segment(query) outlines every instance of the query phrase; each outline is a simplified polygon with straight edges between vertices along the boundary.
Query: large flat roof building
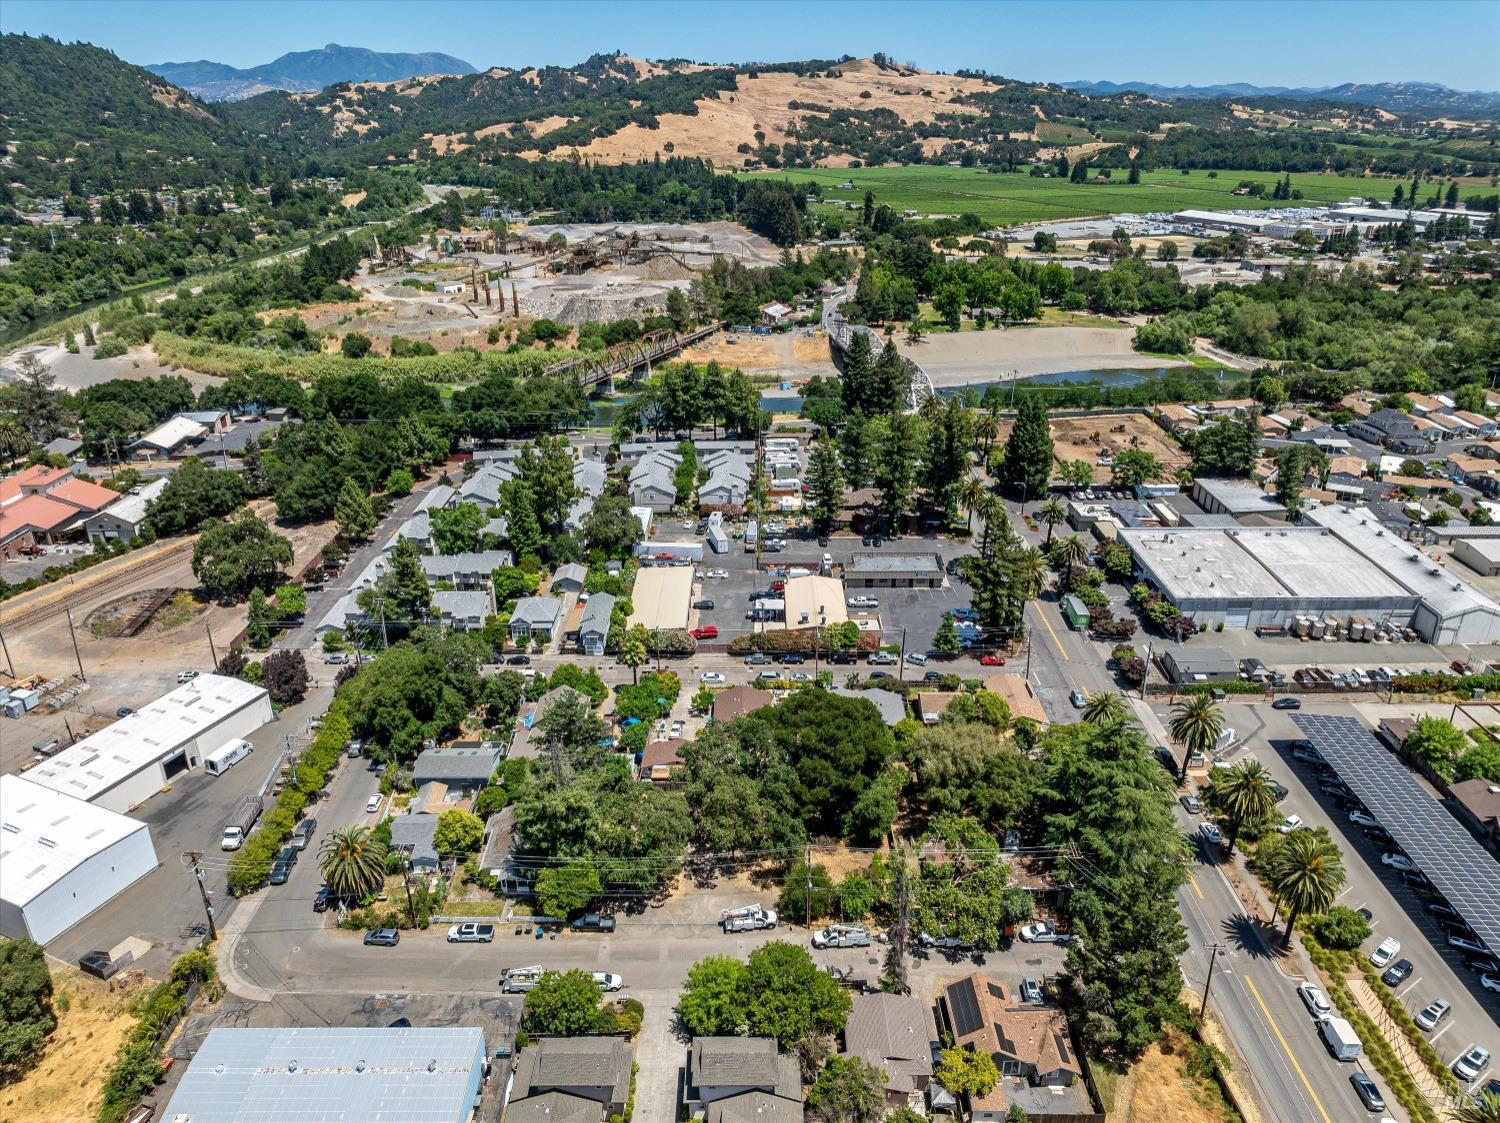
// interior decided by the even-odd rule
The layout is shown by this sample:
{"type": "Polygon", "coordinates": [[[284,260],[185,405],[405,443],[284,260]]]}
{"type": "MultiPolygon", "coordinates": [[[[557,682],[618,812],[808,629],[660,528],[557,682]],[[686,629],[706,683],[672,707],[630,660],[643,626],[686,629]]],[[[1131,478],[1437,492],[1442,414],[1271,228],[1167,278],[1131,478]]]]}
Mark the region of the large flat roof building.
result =
{"type": "Polygon", "coordinates": [[[940,557],[934,553],[909,554],[881,551],[857,552],[845,570],[845,583],[848,588],[867,588],[940,587],[943,581],[944,570],[940,557]]]}
{"type": "Polygon", "coordinates": [[[160,1118],[195,1123],[244,1123],[300,1120],[321,1123],[368,1123],[375,1120],[400,1120],[404,1123],[467,1123],[479,1104],[487,1062],[483,1032],[474,1027],[416,1028],[290,1028],[216,1028],[209,1032],[160,1118]]]}
{"type": "Polygon", "coordinates": [[[55,755],[26,773],[28,780],[124,814],[162,789],[176,776],[199,765],[205,755],[232,740],[245,738],[273,717],[268,691],[233,677],[203,674],[55,755]]]}
{"type": "Polygon", "coordinates": [[[1119,538],[1130,549],[1139,570],[1181,610],[1207,625],[1222,622],[1227,627],[1289,626],[1298,615],[1355,614],[1375,622],[1413,628],[1428,642],[1442,644],[1480,644],[1500,641],[1500,606],[1473,586],[1383,526],[1373,511],[1324,503],[1304,512],[1311,525],[1288,527],[1205,528],[1121,531],[1119,538]]]}
{"type": "Polygon", "coordinates": [[[147,824],[14,775],[0,775],[0,935],[45,944],[86,917],[158,866],[153,843],[147,824]]]}
{"type": "Polygon", "coordinates": [[[693,569],[689,566],[654,566],[641,569],[637,574],[631,598],[633,611],[627,622],[627,628],[640,624],[649,629],[683,629],[687,627],[691,600],[693,569]]]}

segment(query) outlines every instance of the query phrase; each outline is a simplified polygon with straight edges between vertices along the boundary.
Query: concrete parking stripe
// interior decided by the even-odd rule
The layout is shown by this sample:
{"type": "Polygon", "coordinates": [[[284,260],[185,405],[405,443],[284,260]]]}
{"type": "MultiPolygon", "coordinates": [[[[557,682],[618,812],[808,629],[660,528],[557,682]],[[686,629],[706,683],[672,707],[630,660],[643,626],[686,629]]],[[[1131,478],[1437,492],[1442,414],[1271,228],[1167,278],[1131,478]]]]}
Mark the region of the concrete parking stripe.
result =
{"type": "Polygon", "coordinates": [[[1248,975],[1243,975],[1243,980],[1270,1027],[1274,1035],[1325,1123],[1334,1123],[1313,1088],[1304,1070],[1293,1053],[1281,1030],[1252,980],[1248,975]]]}
{"type": "Polygon", "coordinates": [[[1422,980],[1422,976],[1416,976],[1400,991],[1395,995],[1398,1000],[1403,999],[1405,995],[1419,984],[1422,980]]]}

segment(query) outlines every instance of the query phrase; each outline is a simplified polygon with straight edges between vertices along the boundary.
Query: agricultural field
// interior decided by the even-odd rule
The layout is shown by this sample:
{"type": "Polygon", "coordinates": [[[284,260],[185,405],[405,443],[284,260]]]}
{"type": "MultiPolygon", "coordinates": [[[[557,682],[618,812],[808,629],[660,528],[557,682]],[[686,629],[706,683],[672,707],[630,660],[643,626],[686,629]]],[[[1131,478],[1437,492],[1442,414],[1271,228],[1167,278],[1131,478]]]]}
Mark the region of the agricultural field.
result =
{"type": "MultiPolygon", "coordinates": [[[[829,202],[862,202],[866,189],[874,193],[877,203],[925,214],[975,213],[988,223],[1007,225],[1113,213],[1138,213],[1196,209],[1244,209],[1270,207],[1273,201],[1232,194],[1242,179],[1264,184],[1268,193],[1280,176],[1269,172],[1219,171],[1213,179],[1206,170],[1143,172],[1140,185],[1126,185],[1124,172],[1117,172],[1118,185],[1074,184],[1055,178],[1042,178],[1021,174],[992,174],[981,168],[914,165],[902,167],[835,169],[826,168],[757,173],[802,181],[817,181],[829,202]],[[838,188],[841,182],[853,182],[854,190],[838,188]]],[[[1291,205],[1339,203],[1355,195],[1387,200],[1397,180],[1384,178],[1357,178],[1315,173],[1292,173],[1292,184],[1305,198],[1291,205]]]]}

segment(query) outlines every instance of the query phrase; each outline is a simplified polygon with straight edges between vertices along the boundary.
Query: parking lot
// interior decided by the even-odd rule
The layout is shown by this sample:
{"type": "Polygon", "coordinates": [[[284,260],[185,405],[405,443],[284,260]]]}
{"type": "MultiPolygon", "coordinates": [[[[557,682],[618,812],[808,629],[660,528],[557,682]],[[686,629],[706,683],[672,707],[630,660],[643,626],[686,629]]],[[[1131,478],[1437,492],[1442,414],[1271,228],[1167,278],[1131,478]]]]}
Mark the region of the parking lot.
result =
{"type": "MultiPolygon", "coordinates": [[[[716,642],[726,643],[761,626],[744,618],[752,593],[766,590],[776,575],[755,568],[756,554],[745,550],[742,542],[731,539],[729,551],[721,555],[707,551],[698,568],[704,579],[694,585],[693,600],[713,599],[714,609],[692,611],[690,627],[711,624],[720,630],[716,642]],[[709,579],[706,575],[716,569],[728,573],[726,578],[709,579]]],[[[926,651],[945,612],[969,606],[969,589],[951,577],[941,589],[878,589],[854,591],[877,598],[880,607],[871,613],[880,621],[884,643],[900,643],[904,631],[907,650],[926,651]]],[[[845,534],[832,536],[827,547],[820,546],[815,536],[804,537],[788,526],[785,550],[760,554],[761,566],[782,568],[801,567],[817,574],[823,553],[831,554],[835,566],[848,564],[856,553],[872,548],[863,546],[859,537],[845,534]]],[[[883,543],[882,549],[893,554],[907,552],[937,553],[944,561],[973,552],[971,545],[933,537],[908,537],[883,543]]],[[[674,540],[699,540],[679,525],[674,533],[674,540]]],[[[764,624],[767,630],[779,629],[779,623],[764,624]]]]}
{"type": "MultiPolygon", "coordinates": [[[[1396,869],[1382,863],[1381,856],[1394,848],[1375,828],[1362,828],[1348,818],[1354,802],[1336,796],[1337,786],[1323,779],[1316,764],[1292,756],[1292,742],[1303,736],[1289,713],[1258,704],[1233,704],[1226,713],[1226,724],[1236,727],[1241,746],[1228,755],[1232,763],[1255,757],[1289,790],[1277,809],[1284,815],[1298,815],[1308,827],[1325,827],[1344,852],[1347,882],[1337,904],[1370,911],[1373,933],[1363,949],[1367,955],[1389,936],[1400,942],[1398,957],[1412,961],[1412,974],[1394,989],[1398,1000],[1414,1016],[1437,997],[1452,1002],[1452,1012],[1426,1035],[1446,1063],[1450,1063],[1475,1042],[1493,1050],[1500,1044],[1495,1028],[1500,1016],[1500,996],[1482,989],[1479,971],[1466,967],[1464,954],[1448,946],[1447,935],[1424,906],[1434,900],[1407,883],[1396,869]]],[[[1356,714],[1347,703],[1319,703],[1318,712],[1356,714]]],[[[1471,1083],[1480,1087],[1494,1072],[1486,1071],[1471,1083]]],[[[1362,714],[1362,720],[1371,725],[1371,714],[1362,714]]]]}

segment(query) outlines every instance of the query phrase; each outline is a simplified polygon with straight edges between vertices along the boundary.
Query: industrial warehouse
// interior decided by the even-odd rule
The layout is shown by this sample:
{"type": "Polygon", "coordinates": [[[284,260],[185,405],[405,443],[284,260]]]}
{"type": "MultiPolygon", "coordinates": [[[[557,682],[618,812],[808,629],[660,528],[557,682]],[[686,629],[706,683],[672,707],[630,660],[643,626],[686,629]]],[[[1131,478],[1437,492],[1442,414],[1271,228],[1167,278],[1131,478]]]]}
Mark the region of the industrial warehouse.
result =
{"type": "Polygon", "coordinates": [[[14,939],[29,939],[44,945],[154,870],[158,862],[147,824],[13,775],[0,775],[0,935],[14,939]]]}
{"type": "Polygon", "coordinates": [[[123,815],[164,788],[175,777],[202,763],[203,757],[232,740],[244,738],[273,718],[268,691],[239,679],[205,673],[64,750],[27,772],[28,780],[123,815]]]}
{"type": "Polygon", "coordinates": [[[1409,629],[1426,642],[1437,644],[1485,644],[1500,641],[1500,606],[1472,585],[1388,530],[1367,510],[1327,504],[1303,512],[1309,525],[1282,527],[1123,529],[1118,538],[1130,549],[1138,571],[1183,612],[1210,626],[1222,623],[1226,628],[1296,627],[1300,618],[1330,616],[1357,617],[1371,628],[1409,629]]]}

